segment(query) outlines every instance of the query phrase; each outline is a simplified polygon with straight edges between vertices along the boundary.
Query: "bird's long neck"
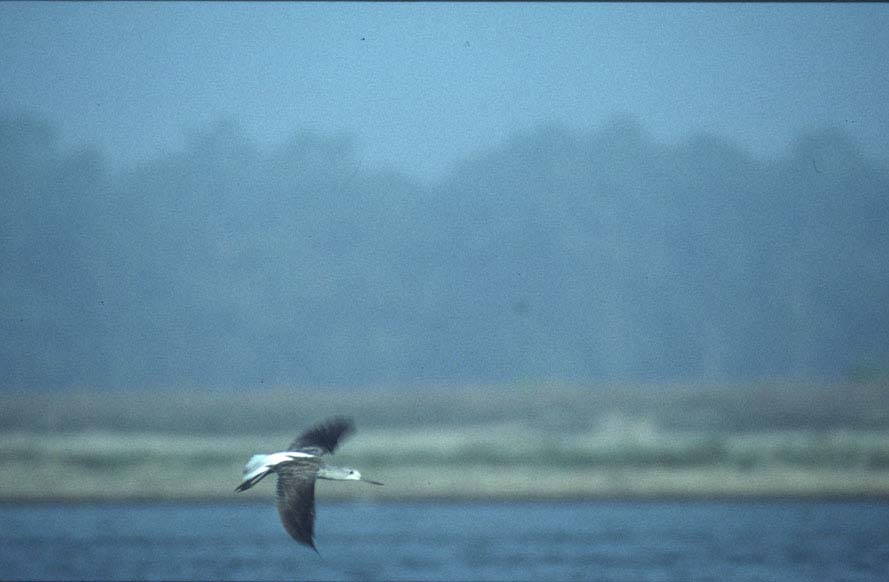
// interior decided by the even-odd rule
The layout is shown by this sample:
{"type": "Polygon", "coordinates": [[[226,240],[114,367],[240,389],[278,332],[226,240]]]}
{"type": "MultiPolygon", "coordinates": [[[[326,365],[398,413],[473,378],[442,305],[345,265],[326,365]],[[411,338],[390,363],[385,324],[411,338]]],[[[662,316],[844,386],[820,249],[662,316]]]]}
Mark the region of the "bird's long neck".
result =
{"type": "Polygon", "coordinates": [[[321,479],[336,480],[344,480],[343,471],[340,467],[324,465],[318,468],[317,478],[321,479]]]}

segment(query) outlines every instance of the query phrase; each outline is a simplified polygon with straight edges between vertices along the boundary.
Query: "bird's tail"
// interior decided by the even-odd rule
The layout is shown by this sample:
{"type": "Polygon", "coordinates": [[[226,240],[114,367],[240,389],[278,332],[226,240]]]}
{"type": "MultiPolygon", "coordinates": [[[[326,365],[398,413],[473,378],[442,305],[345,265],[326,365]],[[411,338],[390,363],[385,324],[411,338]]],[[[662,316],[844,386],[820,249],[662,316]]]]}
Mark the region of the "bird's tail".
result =
{"type": "Polygon", "coordinates": [[[265,465],[269,455],[265,454],[254,454],[248,461],[245,466],[243,471],[245,475],[256,470],[257,469],[262,466],[265,465]]]}
{"type": "Polygon", "coordinates": [[[252,456],[245,466],[244,471],[244,476],[241,483],[234,491],[241,492],[251,488],[272,471],[273,466],[267,463],[268,455],[262,454],[258,454],[252,456]]]}

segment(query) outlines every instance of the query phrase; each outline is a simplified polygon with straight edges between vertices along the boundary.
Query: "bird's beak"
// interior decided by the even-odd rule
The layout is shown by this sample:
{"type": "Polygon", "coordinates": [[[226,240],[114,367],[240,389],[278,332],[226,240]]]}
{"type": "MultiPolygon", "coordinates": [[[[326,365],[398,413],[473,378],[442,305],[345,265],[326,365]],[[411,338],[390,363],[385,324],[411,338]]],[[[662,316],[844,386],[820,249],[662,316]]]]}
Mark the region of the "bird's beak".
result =
{"type": "Polygon", "coordinates": [[[368,483],[380,486],[384,485],[383,483],[375,481],[362,478],[361,480],[368,483]]]}

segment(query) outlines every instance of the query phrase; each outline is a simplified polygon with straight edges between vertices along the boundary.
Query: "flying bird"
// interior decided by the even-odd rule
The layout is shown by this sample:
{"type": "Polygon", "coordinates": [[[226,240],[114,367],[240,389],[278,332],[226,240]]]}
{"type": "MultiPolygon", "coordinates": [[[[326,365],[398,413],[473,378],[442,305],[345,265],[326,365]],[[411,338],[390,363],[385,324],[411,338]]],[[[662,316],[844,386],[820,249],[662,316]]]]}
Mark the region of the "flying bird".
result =
{"type": "Polygon", "coordinates": [[[285,530],[296,541],[310,547],[317,552],[314,541],[315,501],[314,496],[316,479],[364,481],[375,485],[383,484],[362,477],[360,472],[352,468],[329,465],[323,460],[323,456],[334,452],[340,441],[354,431],[354,425],[349,418],[336,417],[312,426],[293,441],[286,451],[268,454],[256,454],[245,464],[243,480],[234,491],[241,492],[251,488],[271,472],[277,473],[277,508],[285,530]]]}

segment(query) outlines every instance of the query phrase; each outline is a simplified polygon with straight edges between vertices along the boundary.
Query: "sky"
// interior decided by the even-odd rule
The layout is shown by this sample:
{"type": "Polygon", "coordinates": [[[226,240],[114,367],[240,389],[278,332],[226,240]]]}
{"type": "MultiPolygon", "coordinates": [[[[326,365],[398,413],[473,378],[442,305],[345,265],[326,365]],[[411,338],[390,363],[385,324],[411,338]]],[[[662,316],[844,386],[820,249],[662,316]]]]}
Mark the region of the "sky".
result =
{"type": "Polygon", "coordinates": [[[780,155],[800,132],[829,125],[845,129],[869,154],[889,161],[889,33],[889,4],[787,4],[489,3],[50,3],[2,2],[0,12],[0,112],[31,112],[54,123],[65,148],[97,147],[115,168],[125,168],[184,148],[190,136],[221,119],[237,122],[258,147],[271,148],[301,131],[351,136],[363,167],[396,169],[426,183],[440,179],[459,160],[497,146],[514,134],[550,122],[580,130],[598,127],[615,115],[631,114],[657,139],[671,144],[700,131],[720,133],[758,156],[780,155]]]}

